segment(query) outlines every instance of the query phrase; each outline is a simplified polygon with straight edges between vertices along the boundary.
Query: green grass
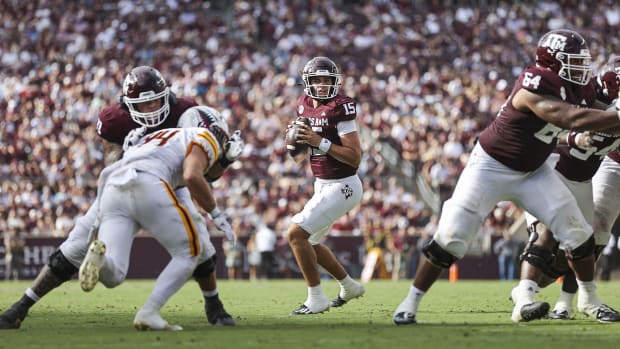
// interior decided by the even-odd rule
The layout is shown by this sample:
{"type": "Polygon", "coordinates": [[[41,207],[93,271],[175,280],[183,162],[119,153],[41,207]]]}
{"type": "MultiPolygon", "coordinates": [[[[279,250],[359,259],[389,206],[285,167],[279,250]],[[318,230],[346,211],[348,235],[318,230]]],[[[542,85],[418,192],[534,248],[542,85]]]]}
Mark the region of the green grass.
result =
{"type": "MultiPolygon", "coordinates": [[[[208,324],[203,312],[203,303],[196,285],[192,281],[172,298],[161,314],[171,323],[184,326],[183,332],[138,332],[132,326],[133,317],[152,289],[153,281],[127,281],[116,289],[106,289],[100,285],[91,293],[83,293],[74,280],[51,293],[32,308],[29,316],[20,329],[0,332],[0,349],[19,348],[244,348],[377,348],[381,349],[416,348],[567,348],[608,346],[619,338],[620,324],[600,324],[580,314],[572,321],[543,320],[517,324],[510,322],[511,303],[507,299],[510,290],[517,282],[481,281],[460,281],[454,284],[443,281],[437,282],[422,302],[418,318],[419,324],[412,326],[394,326],[391,320],[392,312],[407,292],[410,282],[374,281],[367,285],[367,295],[343,307],[315,316],[289,316],[290,312],[305,299],[306,289],[302,280],[237,282],[220,281],[218,287],[227,309],[236,318],[237,326],[233,328],[217,328],[208,324]]],[[[30,282],[1,282],[0,287],[0,309],[4,310],[19,298],[30,282]]],[[[619,282],[599,283],[598,293],[606,303],[617,309],[620,305],[619,282]]],[[[555,283],[539,295],[538,299],[554,303],[560,287],[555,283]]],[[[337,292],[337,285],[331,280],[322,284],[331,297],[337,292]]]]}

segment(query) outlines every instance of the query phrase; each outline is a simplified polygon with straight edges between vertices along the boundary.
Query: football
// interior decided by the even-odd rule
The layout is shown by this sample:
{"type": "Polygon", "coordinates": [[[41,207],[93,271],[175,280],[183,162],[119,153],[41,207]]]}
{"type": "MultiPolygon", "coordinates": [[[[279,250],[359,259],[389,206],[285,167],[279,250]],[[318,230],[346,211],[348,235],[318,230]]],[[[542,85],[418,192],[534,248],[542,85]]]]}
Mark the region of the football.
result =
{"type": "Polygon", "coordinates": [[[304,152],[308,149],[308,144],[298,143],[297,140],[297,133],[300,125],[305,124],[310,127],[311,125],[310,120],[305,117],[298,117],[291,127],[287,129],[286,138],[286,147],[290,155],[294,157],[304,152]]]}

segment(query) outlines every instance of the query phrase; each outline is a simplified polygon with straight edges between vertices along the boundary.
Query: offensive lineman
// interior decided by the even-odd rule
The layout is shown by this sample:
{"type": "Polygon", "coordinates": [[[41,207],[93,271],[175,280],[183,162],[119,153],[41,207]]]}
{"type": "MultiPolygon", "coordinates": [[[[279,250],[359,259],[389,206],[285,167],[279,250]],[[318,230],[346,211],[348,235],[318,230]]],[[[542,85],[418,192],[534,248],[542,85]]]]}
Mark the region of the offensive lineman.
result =
{"type": "MultiPolygon", "coordinates": [[[[468,162],[459,179],[452,196],[444,205],[437,231],[431,241],[423,250],[425,257],[421,262],[408,294],[395,310],[393,320],[396,325],[415,323],[420,301],[442,272],[465,254],[468,244],[480,228],[489,211],[500,201],[512,201],[537,217],[554,232],[554,237],[567,252],[569,264],[582,284],[585,304],[598,302],[593,279],[595,246],[591,227],[582,214],[575,199],[552,168],[544,162],[556,146],[557,140],[566,130],[580,130],[603,131],[616,134],[620,131],[620,112],[591,109],[595,99],[594,86],[590,82],[592,72],[590,53],[586,42],[581,35],[571,30],[560,29],[547,32],[538,42],[536,54],[536,66],[524,68],[510,95],[491,124],[482,132],[468,162]]],[[[511,319],[516,322],[538,319],[548,314],[549,303],[535,301],[534,296],[541,270],[532,264],[529,275],[522,274],[511,319]]]]}

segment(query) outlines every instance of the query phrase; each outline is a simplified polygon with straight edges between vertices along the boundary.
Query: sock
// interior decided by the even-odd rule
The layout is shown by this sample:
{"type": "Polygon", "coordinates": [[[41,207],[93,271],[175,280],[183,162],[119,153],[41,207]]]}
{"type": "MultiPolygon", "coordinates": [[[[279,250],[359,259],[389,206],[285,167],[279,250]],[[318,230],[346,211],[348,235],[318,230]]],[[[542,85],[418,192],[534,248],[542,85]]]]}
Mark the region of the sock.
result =
{"type": "Polygon", "coordinates": [[[594,281],[589,281],[585,282],[577,279],[578,289],[578,309],[583,312],[585,307],[592,308],[598,308],[602,303],[596,294],[596,286],[594,281]]]}
{"type": "Polygon", "coordinates": [[[340,280],[337,280],[337,281],[341,287],[342,288],[346,289],[351,287],[357,283],[347,274],[347,276],[340,280]]]}
{"type": "Polygon", "coordinates": [[[556,310],[562,311],[565,310],[569,311],[569,313],[572,312],[572,306],[575,293],[569,293],[561,290],[559,298],[554,308],[556,310]]]}
{"type": "Polygon", "coordinates": [[[420,303],[422,299],[426,292],[416,288],[415,286],[411,285],[410,289],[407,296],[401,303],[397,308],[396,313],[405,312],[410,312],[416,314],[420,303]]]}
{"type": "Polygon", "coordinates": [[[347,290],[351,290],[357,284],[348,274],[346,277],[340,280],[337,280],[340,286],[339,296],[343,299],[345,299],[347,290]]]}
{"type": "Polygon", "coordinates": [[[205,298],[210,298],[218,296],[218,291],[216,287],[215,289],[211,290],[202,290],[202,293],[205,298]]]}
{"type": "Polygon", "coordinates": [[[320,298],[326,298],[325,294],[324,293],[320,284],[319,284],[315,286],[308,287],[308,300],[310,300],[320,298]]]}
{"type": "Polygon", "coordinates": [[[514,293],[517,299],[513,299],[516,306],[517,304],[522,305],[529,304],[534,302],[534,295],[538,289],[538,285],[532,280],[524,279],[520,281],[517,287],[517,292],[514,293]]]}
{"type": "Polygon", "coordinates": [[[163,306],[163,304],[157,302],[149,298],[145,303],[142,308],[142,309],[152,311],[159,313],[161,309],[163,306]]]}
{"type": "Polygon", "coordinates": [[[26,305],[29,307],[33,305],[41,298],[30,288],[28,288],[20,301],[21,303],[26,305]]]}

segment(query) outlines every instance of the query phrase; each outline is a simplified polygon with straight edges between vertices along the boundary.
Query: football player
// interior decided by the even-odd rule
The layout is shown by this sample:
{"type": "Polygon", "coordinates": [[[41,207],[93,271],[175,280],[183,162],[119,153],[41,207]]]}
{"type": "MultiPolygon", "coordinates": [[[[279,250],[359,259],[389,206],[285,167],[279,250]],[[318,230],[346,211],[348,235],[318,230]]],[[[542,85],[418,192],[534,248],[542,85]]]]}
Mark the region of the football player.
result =
{"type": "MultiPolygon", "coordinates": [[[[617,150],[620,145],[620,138],[602,133],[578,132],[570,132],[567,137],[568,147],[557,147],[558,158],[554,158],[553,166],[559,173],[561,178],[574,195],[585,217],[592,225],[595,244],[595,259],[599,257],[610,238],[611,225],[620,211],[620,204],[614,195],[617,182],[612,183],[608,180],[618,177],[616,162],[612,160],[618,154],[617,150]],[[613,193],[607,193],[611,188],[615,188],[613,193]],[[608,160],[603,159],[609,154],[608,160]]],[[[536,218],[528,214],[528,231],[530,239],[521,258],[539,266],[544,274],[538,284],[539,288],[544,288],[559,277],[563,276],[562,289],[558,300],[548,317],[552,319],[571,319],[573,310],[573,299],[579,288],[574,274],[566,263],[564,251],[558,249],[558,245],[551,232],[538,222],[536,218]],[[544,258],[540,258],[540,253],[544,253],[544,258]]],[[[618,95],[620,84],[620,62],[617,56],[612,56],[609,62],[601,70],[595,79],[597,96],[601,109],[606,109],[618,95]]],[[[608,306],[595,304],[584,304],[583,302],[578,305],[578,310],[602,322],[620,322],[620,314],[608,306]]]]}
{"type": "Polygon", "coordinates": [[[307,117],[312,125],[299,125],[297,137],[298,142],[309,146],[305,151],[295,156],[295,161],[299,163],[309,156],[312,173],[316,179],[314,185],[314,194],[301,211],[292,217],[287,239],[308,286],[308,296],[301,306],[292,312],[293,315],[300,315],[322,313],[331,307],[339,307],[351,300],[362,296],[365,291],[362,285],[351,278],[329,248],[320,242],[335,221],[358,204],[362,196],[362,184],[357,172],[361,157],[361,148],[356,123],[356,102],[351,98],[338,92],[340,77],[339,69],[333,61],[326,57],[314,57],[303,67],[302,76],[305,95],[300,96],[297,101],[297,117],[307,117]],[[320,286],[319,264],[336,279],[340,286],[339,294],[330,302],[320,286]]]}
{"type": "MultiPolygon", "coordinates": [[[[122,159],[105,168],[100,176],[96,208],[97,220],[100,224],[96,238],[91,244],[79,270],[80,285],[84,291],[91,291],[99,281],[109,288],[116,287],[124,281],[128,269],[132,242],[140,228],[147,230],[170,253],[171,259],[158,278],[154,290],[134,319],[134,325],[137,329],[170,330],[182,330],[181,326],[170,324],[160,316],[160,310],[170,297],[179,290],[192,275],[197,265],[213,258],[216,250],[210,242],[204,219],[195,219],[195,214],[174,192],[180,188],[187,188],[193,200],[213,218],[222,216],[205,177],[213,166],[219,166],[218,160],[228,147],[229,135],[228,127],[218,113],[207,107],[194,107],[185,112],[198,114],[213,118],[204,124],[209,128],[172,128],[160,130],[142,136],[136,144],[127,146],[122,159]]],[[[228,238],[233,240],[232,229],[224,220],[218,226],[232,236],[228,238]]]]}
{"type": "MultiPolygon", "coordinates": [[[[620,131],[620,112],[593,109],[596,97],[592,81],[591,57],[585,38],[572,30],[558,29],[544,34],[537,45],[535,65],[525,68],[516,82],[511,93],[490,125],[483,130],[458,181],[451,198],[445,202],[436,233],[428,245],[423,249],[424,255],[408,294],[395,310],[393,320],[396,325],[415,323],[420,301],[443,271],[465,255],[469,243],[475,236],[491,209],[500,201],[511,201],[537,217],[554,232],[554,237],[567,252],[568,263],[576,275],[584,305],[602,305],[595,292],[594,275],[594,255],[595,245],[591,226],[584,216],[571,192],[563,183],[556,171],[544,163],[555,148],[559,137],[565,135],[565,130],[598,131],[616,134],[620,131]]],[[[514,322],[534,320],[546,316],[550,307],[547,302],[535,302],[535,292],[541,273],[539,265],[527,262],[528,267],[523,270],[517,291],[512,293],[515,303],[511,318],[514,322]]],[[[540,251],[538,258],[545,258],[546,252],[540,251]]]]}
{"type": "MultiPolygon", "coordinates": [[[[132,69],[125,78],[123,84],[123,92],[119,103],[105,107],[99,114],[97,125],[97,133],[103,139],[106,162],[111,163],[120,157],[124,140],[131,131],[143,126],[148,133],[167,128],[177,127],[180,116],[188,109],[197,105],[193,99],[177,98],[171,91],[159,71],[149,66],[140,66],[132,69]]],[[[84,216],[78,218],[75,225],[59,248],[50,256],[48,264],[44,266],[30,288],[27,289],[21,299],[0,315],[0,329],[17,329],[26,317],[29,309],[41,298],[75,275],[87,252],[89,240],[89,233],[96,219],[96,210],[93,204],[84,216]]],[[[215,257],[200,264],[193,273],[202,291],[205,301],[205,311],[209,322],[214,325],[234,325],[234,320],[225,310],[218,295],[215,276],[215,257]]],[[[194,207],[187,189],[178,189],[175,193],[187,207],[194,207]]],[[[228,159],[222,158],[221,167],[226,167],[228,159]]],[[[200,217],[197,211],[193,215],[200,217]]]]}

